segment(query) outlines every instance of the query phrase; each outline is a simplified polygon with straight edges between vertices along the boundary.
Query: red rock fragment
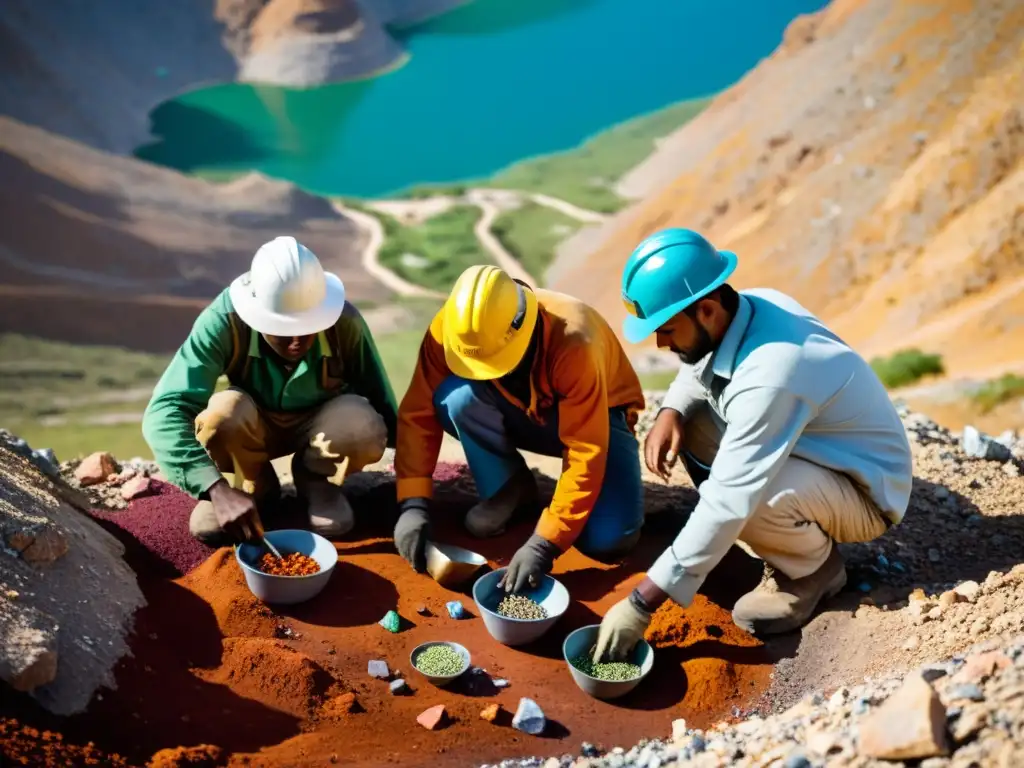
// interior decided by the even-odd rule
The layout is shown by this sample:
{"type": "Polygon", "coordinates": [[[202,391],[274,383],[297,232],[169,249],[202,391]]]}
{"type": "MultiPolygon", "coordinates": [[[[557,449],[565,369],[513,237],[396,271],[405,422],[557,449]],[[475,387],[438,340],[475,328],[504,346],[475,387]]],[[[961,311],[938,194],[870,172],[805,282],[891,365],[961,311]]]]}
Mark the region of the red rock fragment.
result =
{"type": "Polygon", "coordinates": [[[121,490],[121,494],[124,499],[129,501],[151,494],[153,489],[152,481],[148,477],[142,476],[136,476],[125,483],[121,490]]]}
{"type": "Polygon", "coordinates": [[[105,452],[96,452],[86,457],[75,470],[75,477],[83,487],[104,482],[112,474],[117,473],[117,466],[112,454],[105,452]]]}
{"type": "Polygon", "coordinates": [[[446,715],[446,711],[444,705],[437,705],[424,711],[417,717],[417,721],[420,725],[429,730],[436,730],[442,725],[446,715]]]}

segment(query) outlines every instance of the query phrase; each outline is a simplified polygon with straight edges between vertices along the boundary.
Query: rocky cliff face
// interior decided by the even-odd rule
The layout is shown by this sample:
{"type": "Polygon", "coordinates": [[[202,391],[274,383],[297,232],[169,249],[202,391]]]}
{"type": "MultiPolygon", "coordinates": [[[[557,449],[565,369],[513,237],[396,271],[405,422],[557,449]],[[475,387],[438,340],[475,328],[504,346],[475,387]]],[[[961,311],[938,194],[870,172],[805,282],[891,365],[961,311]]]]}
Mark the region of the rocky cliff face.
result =
{"type": "Polygon", "coordinates": [[[353,300],[386,299],[390,293],[361,269],[359,260],[366,236],[326,200],[301,192],[292,185],[252,174],[229,184],[215,185],[129,158],[116,157],[5,118],[0,118],[0,267],[0,329],[73,342],[120,345],[145,350],[173,350],[183,340],[200,309],[249,264],[258,246],[283,232],[293,234],[318,255],[326,268],[340,274],[353,300]]]}
{"type": "Polygon", "coordinates": [[[736,286],[770,285],[791,293],[865,354],[887,353],[910,345],[941,352],[951,373],[981,374],[1022,359],[1024,310],[1024,120],[1019,94],[1024,94],[1024,3],[1005,1],[836,0],[824,12],[795,20],[778,50],[701,115],[663,143],[658,152],[622,182],[622,192],[644,199],[615,219],[589,253],[569,255],[555,271],[557,286],[596,304],[617,326],[623,317],[618,285],[624,260],[642,238],[665,226],[698,228],[718,246],[740,254],[736,286]],[[597,269],[606,276],[602,281],[582,278],[597,269]]]}
{"type": "Polygon", "coordinates": [[[277,0],[182,0],[172,3],[141,3],[125,0],[84,3],[71,0],[6,0],[0,7],[0,108],[5,114],[103,150],[125,155],[148,138],[148,113],[156,105],[184,91],[211,84],[238,80],[303,87],[364,77],[399,62],[403,52],[384,25],[411,23],[459,5],[463,0],[277,0]]]}

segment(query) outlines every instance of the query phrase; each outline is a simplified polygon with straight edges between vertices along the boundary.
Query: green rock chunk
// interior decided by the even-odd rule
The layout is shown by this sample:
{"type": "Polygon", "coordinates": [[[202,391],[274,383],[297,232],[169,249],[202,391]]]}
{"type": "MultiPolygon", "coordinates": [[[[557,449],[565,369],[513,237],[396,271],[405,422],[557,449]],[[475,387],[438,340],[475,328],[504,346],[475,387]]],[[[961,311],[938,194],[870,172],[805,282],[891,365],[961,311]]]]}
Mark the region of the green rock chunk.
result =
{"type": "Polygon", "coordinates": [[[396,611],[390,609],[378,623],[387,630],[393,633],[398,633],[400,626],[400,618],[396,611]]]}

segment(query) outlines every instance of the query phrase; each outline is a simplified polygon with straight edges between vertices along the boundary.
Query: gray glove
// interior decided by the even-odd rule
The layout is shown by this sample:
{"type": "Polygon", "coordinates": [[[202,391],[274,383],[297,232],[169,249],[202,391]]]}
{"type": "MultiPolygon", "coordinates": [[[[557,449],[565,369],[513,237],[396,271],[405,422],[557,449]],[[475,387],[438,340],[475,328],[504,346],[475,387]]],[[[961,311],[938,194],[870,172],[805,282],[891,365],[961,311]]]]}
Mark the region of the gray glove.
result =
{"type": "Polygon", "coordinates": [[[401,513],[394,530],[394,539],[396,548],[400,555],[418,572],[424,572],[426,568],[425,548],[429,533],[428,499],[424,498],[414,498],[403,501],[400,506],[401,513]]]}
{"type": "Polygon", "coordinates": [[[507,570],[499,584],[507,593],[520,592],[529,587],[536,587],[540,585],[543,575],[549,573],[553,566],[554,561],[561,553],[558,547],[543,537],[533,534],[523,546],[519,548],[508,565],[507,570]]]}

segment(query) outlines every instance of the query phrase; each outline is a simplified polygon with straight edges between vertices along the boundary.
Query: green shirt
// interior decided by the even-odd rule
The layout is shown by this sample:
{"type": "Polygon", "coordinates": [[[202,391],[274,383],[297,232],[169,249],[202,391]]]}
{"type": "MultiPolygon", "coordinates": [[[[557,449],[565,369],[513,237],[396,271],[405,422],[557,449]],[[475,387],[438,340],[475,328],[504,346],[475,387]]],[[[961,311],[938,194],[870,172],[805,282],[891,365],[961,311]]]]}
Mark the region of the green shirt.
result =
{"type": "MultiPolygon", "coordinates": [[[[218,378],[227,371],[233,352],[232,332],[229,317],[234,308],[225,289],[198,317],[188,337],[178,350],[157,384],[143,417],[142,428],[143,434],[164,474],[173,483],[196,498],[223,477],[195,435],[195,419],[206,406],[217,385],[218,378]]],[[[261,344],[261,335],[252,330],[247,353],[250,358],[247,375],[241,386],[261,408],[276,412],[309,410],[340,394],[352,393],[364,396],[384,420],[388,433],[388,447],[394,447],[397,421],[396,401],[369,329],[362,317],[351,304],[346,303],[344,312],[336,325],[344,382],[340,390],[325,391],[321,381],[321,359],[332,354],[326,335],[321,332],[317,341],[291,372],[285,369],[280,359],[261,344]]]]}

